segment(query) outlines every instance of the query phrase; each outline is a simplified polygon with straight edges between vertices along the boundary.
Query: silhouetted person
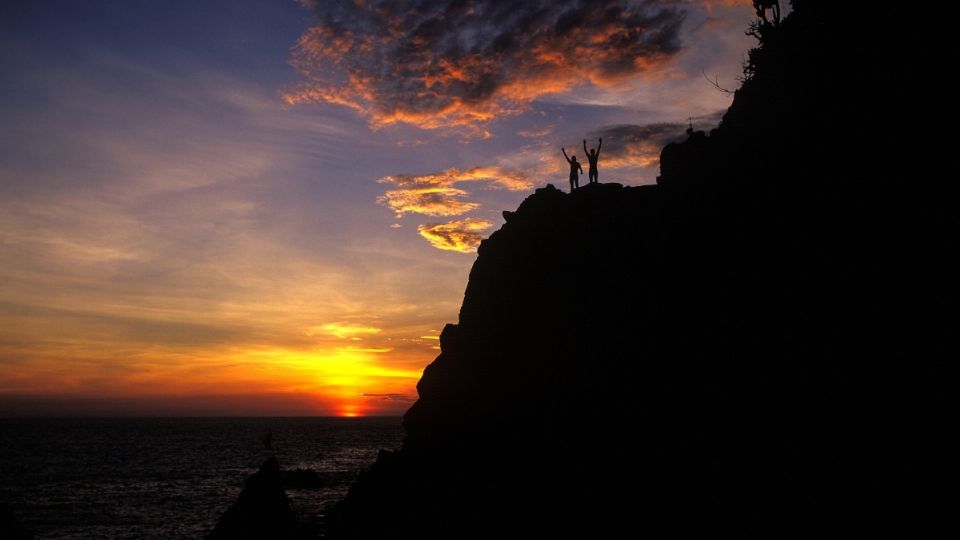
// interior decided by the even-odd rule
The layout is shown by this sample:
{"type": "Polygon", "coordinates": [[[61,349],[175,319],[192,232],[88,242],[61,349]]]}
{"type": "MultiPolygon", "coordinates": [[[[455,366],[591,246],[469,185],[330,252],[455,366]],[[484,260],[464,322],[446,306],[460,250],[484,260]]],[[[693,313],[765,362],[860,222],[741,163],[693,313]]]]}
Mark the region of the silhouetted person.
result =
{"type": "Polygon", "coordinates": [[[773,15],[773,20],[774,24],[780,24],[780,11],[779,0],[753,0],[753,5],[756,11],[757,17],[761,19],[765,25],[770,23],[766,16],[766,10],[771,8],[773,15]]]}
{"type": "Polygon", "coordinates": [[[600,138],[598,146],[595,150],[591,148],[588,152],[586,145],[586,140],[583,140],[583,147],[588,159],[589,164],[588,175],[589,183],[598,183],[598,161],[602,144],[602,138],[600,138]]]}
{"type": "Polygon", "coordinates": [[[579,187],[579,174],[582,174],[582,167],[575,155],[571,157],[568,157],[563,146],[561,149],[565,158],[570,165],[570,186],[571,192],[575,189],[579,187]]]}

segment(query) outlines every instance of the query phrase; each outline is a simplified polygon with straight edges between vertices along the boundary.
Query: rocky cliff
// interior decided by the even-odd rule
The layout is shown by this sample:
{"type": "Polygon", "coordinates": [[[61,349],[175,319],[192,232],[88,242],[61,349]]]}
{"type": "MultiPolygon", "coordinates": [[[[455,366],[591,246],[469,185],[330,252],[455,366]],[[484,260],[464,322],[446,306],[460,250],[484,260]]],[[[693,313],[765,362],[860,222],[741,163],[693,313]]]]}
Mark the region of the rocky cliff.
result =
{"type": "Polygon", "coordinates": [[[946,276],[937,264],[945,236],[938,227],[943,206],[928,198],[926,234],[911,238],[915,212],[884,183],[909,168],[874,109],[880,100],[868,92],[890,81],[881,43],[852,43],[834,12],[816,2],[796,2],[794,12],[778,27],[758,28],[762,45],[750,54],[744,82],[720,127],[664,149],[658,186],[590,185],[569,195],[549,186],[533,193],[479,249],[457,324],[447,324],[441,335],[441,352],[418,383],[419,399],[404,416],[407,435],[402,450],[382,453],[331,515],[329,538],[584,538],[730,536],[813,537],[828,531],[918,533],[931,522],[920,517],[939,508],[927,494],[936,482],[946,386],[941,348],[947,325],[930,314],[946,276]]]}

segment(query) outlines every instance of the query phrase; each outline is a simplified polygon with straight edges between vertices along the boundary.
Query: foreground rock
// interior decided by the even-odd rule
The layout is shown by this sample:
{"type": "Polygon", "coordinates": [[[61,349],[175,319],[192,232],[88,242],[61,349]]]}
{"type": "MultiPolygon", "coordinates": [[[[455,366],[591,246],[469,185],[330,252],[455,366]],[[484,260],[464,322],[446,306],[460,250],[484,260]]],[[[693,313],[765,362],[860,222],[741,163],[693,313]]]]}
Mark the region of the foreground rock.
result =
{"type": "Polygon", "coordinates": [[[17,518],[9,507],[0,502],[0,538],[7,540],[32,540],[34,536],[17,518]]]}
{"type": "Polygon", "coordinates": [[[211,540],[262,539],[296,539],[309,537],[298,522],[284,490],[280,468],[276,458],[271,457],[262,464],[259,470],[248,478],[244,488],[235,502],[221,517],[212,533],[207,537],[211,540]]]}
{"type": "Polygon", "coordinates": [[[298,468],[291,470],[285,470],[281,472],[282,481],[284,489],[321,489],[327,486],[327,482],[315,471],[311,469],[298,468]]]}

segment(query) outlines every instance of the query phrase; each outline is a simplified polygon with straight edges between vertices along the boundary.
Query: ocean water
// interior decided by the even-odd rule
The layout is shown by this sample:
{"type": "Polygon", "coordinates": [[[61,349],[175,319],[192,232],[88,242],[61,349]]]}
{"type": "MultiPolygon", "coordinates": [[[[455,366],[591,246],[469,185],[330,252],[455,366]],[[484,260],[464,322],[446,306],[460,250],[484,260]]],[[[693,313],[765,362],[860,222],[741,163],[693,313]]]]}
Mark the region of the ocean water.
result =
{"type": "Polygon", "coordinates": [[[355,476],[373,462],[380,448],[399,448],[403,432],[398,418],[151,418],[147,419],[0,419],[0,498],[39,539],[153,539],[202,538],[239,494],[245,480],[271,453],[277,457],[283,469],[308,468],[317,471],[326,482],[323,489],[286,490],[293,505],[307,520],[320,521],[326,509],[345,494],[355,476]],[[269,429],[273,437],[273,452],[266,450],[262,441],[269,429]]]}

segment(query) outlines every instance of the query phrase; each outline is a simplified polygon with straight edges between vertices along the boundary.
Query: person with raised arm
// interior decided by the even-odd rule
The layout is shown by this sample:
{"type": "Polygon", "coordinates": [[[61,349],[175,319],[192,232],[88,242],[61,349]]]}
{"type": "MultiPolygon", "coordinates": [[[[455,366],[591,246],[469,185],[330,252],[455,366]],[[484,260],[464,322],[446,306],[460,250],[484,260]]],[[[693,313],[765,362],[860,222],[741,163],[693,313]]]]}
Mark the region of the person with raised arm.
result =
{"type": "Polygon", "coordinates": [[[570,174],[569,179],[571,192],[579,187],[579,174],[583,173],[582,167],[575,155],[568,157],[563,146],[561,149],[564,156],[570,166],[570,174]]]}
{"type": "Polygon", "coordinates": [[[599,143],[596,149],[591,148],[588,152],[586,145],[586,140],[583,140],[583,147],[588,159],[589,164],[588,175],[589,183],[598,183],[598,161],[602,144],[602,138],[599,138],[599,143]]]}

